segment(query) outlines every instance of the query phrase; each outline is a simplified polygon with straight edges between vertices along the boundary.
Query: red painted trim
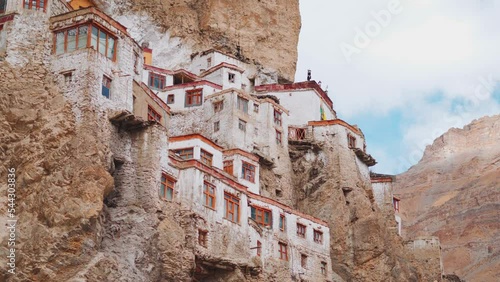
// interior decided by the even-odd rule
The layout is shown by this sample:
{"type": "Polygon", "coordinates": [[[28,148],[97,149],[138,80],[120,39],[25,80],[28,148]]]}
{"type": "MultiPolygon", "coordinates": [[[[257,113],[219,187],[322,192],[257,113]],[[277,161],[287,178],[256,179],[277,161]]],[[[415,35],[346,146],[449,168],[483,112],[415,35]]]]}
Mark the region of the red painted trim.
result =
{"type": "Polygon", "coordinates": [[[12,21],[14,18],[14,14],[10,14],[8,15],[0,16],[0,24],[7,23],[5,22],[12,21]]]}
{"type": "Polygon", "coordinates": [[[371,183],[389,183],[393,182],[393,179],[389,177],[385,177],[373,178],[372,176],[371,181],[371,183]]]}
{"type": "Polygon", "coordinates": [[[340,119],[336,119],[334,120],[312,121],[309,121],[308,124],[310,126],[323,126],[336,125],[340,125],[345,127],[349,129],[353,132],[361,136],[363,136],[361,131],[357,128],[344,121],[340,119]]]}
{"type": "Polygon", "coordinates": [[[200,74],[200,78],[201,77],[205,76],[221,68],[225,67],[231,69],[232,69],[241,73],[243,73],[245,70],[235,65],[224,62],[221,63],[207,70],[200,74]]]}
{"type": "Polygon", "coordinates": [[[157,67],[145,64],[144,63],[143,67],[145,70],[149,70],[157,72],[164,74],[173,75],[174,73],[173,71],[164,69],[157,67]]]}
{"type": "Polygon", "coordinates": [[[283,204],[274,200],[251,192],[247,192],[247,194],[249,198],[264,202],[275,206],[279,208],[283,209],[283,211],[297,215],[303,218],[328,227],[328,223],[327,222],[322,220],[295,210],[290,207],[283,204]]]}
{"type": "Polygon", "coordinates": [[[259,157],[251,153],[238,148],[234,148],[232,149],[228,149],[223,151],[223,155],[226,156],[231,156],[236,154],[244,156],[256,162],[260,161],[259,160],[259,157]]]}
{"type": "Polygon", "coordinates": [[[316,91],[326,102],[333,110],[333,104],[332,100],[328,97],[327,93],[314,81],[306,81],[302,82],[287,84],[271,84],[255,86],[255,92],[279,92],[295,90],[312,89],[316,91]]]}
{"type": "Polygon", "coordinates": [[[50,20],[51,23],[60,21],[65,20],[70,18],[74,18],[88,14],[93,14],[98,16],[105,21],[110,24],[117,29],[130,38],[130,36],[127,31],[127,28],[103,12],[98,9],[94,7],[90,7],[86,8],[72,11],[55,16],[51,17],[50,20]]]}
{"type": "Polygon", "coordinates": [[[143,52],[150,53],[154,52],[153,51],[152,49],[146,47],[142,47],[143,52]]]}
{"type": "Polygon", "coordinates": [[[169,138],[169,142],[176,142],[194,139],[198,139],[210,145],[220,151],[224,150],[223,149],[223,148],[215,143],[211,140],[207,138],[200,134],[187,134],[189,135],[175,136],[169,138]]]}
{"type": "MultiPolygon", "coordinates": [[[[294,214],[303,218],[314,222],[323,226],[328,227],[328,223],[322,220],[306,214],[297,211],[287,206],[269,198],[256,194],[252,193],[247,190],[247,187],[237,182],[223,174],[219,169],[207,166],[198,160],[190,159],[192,160],[180,160],[170,155],[170,159],[171,163],[181,170],[191,168],[196,168],[206,173],[210,174],[231,187],[244,193],[248,196],[248,198],[260,201],[277,207],[283,209],[283,211],[294,214]]],[[[254,204],[259,207],[262,208],[259,204],[254,204]]],[[[248,204],[253,205],[249,200],[248,204]]]]}
{"type": "Polygon", "coordinates": [[[149,96],[162,108],[170,115],[170,107],[159,97],[145,84],[142,81],[139,85],[134,79],[134,83],[138,84],[148,95],[149,96]]]}
{"type": "Polygon", "coordinates": [[[193,73],[190,72],[184,69],[179,69],[174,71],[174,74],[177,74],[182,73],[188,76],[194,80],[198,79],[199,77],[193,73]]]}
{"type": "Polygon", "coordinates": [[[211,82],[206,80],[199,80],[201,81],[197,81],[188,83],[180,84],[169,86],[164,88],[163,91],[168,91],[172,90],[185,88],[189,87],[193,87],[205,85],[220,90],[222,90],[222,86],[211,82]]]}

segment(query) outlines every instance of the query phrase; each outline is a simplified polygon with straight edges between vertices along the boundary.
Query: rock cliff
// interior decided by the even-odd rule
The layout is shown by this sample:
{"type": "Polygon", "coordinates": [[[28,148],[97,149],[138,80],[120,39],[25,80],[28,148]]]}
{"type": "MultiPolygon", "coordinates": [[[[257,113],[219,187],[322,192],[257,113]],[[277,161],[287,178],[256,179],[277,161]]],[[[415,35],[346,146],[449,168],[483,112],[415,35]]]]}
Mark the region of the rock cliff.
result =
{"type": "Polygon", "coordinates": [[[239,53],[246,62],[253,64],[265,72],[276,73],[281,81],[293,81],[295,73],[297,58],[297,46],[301,24],[298,0],[281,0],[265,1],[257,0],[245,1],[211,0],[115,0],[113,1],[96,1],[99,7],[117,18],[129,28],[131,33],[138,42],[150,42],[156,58],[155,65],[161,67],[170,68],[182,66],[192,53],[214,48],[235,55],[239,53]]]}
{"type": "Polygon", "coordinates": [[[461,129],[453,128],[435,140],[433,144],[427,147],[421,161],[406,172],[397,176],[395,193],[401,197],[401,212],[403,220],[403,235],[407,238],[420,235],[434,235],[440,238],[443,255],[445,273],[454,273],[467,281],[498,281],[500,277],[500,249],[498,244],[500,237],[500,115],[478,119],[461,129]]]}

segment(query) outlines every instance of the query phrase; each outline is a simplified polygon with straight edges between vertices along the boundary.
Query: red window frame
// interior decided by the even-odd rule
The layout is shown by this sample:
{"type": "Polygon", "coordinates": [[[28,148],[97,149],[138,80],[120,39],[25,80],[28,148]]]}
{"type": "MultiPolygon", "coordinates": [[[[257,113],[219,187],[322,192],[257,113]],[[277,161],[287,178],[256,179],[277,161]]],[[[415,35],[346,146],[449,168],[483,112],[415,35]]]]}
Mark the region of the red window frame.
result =
{"type": "Polygon", "coordinates": [[[313,238],[314,242],[321,244],[323,243],[323,232],[322,232],[318,230],[314,230],[313,233],[313,238]]]}
{"type": "Polygon", "coordinates": [[[204,164],[208,166],[212,166],[213,156],[213,155],[202,149],[200,149],[200,161],[204,164]]]}
{"type": "Polygon", "coordinates": [[[287,244],[283,243],[284,242],[279,242],[279,247],[280,259],[283,260],[288,261],[288,249],[287,244]]]}
{"type": "Polygon", "coordinates": [[[171,177],[165,173],[162,173],[161,178],[160,197],[161,199],[170,201],[173,200],[175,188],[175,183],[176,183],[175,179],[171,177]],[[168,196],[168,191],[171,191],[170,196],[171,194],[170,200],[168,196]]]}
{"type": "Polygon", "coordinates": [[[228,174],[233,175],[233,160],[227,160],[223,162],[223,170],[228,173],[228,174]]]}
{"type": "Polygon", "coordinates": [[[299,223],[297,223],[297,236],[300,237],[305,238],[306,232],[306,228],[308,228],[304,225],[299,223]]]}
{"type": "Polygon", "coordinates": [[[53,40],[53,54],[57,55],[67,53],[68,51],[68,33],[71,30],[76,30],[75,37],[75,49],[68,52],[70,52],[76,50],[88,48],[92,48],[99,53],[100,53],[113,61],[116,61],[117,37],[107,30],[99,25],[92,22],[88,22],[86,23],[77,25],[67,28],[54,31],[53,40]],[[84,39],[86,40],[85,47],[80,47],[80,27],[87,27],[87,33],[84,39]],[[63,34],[64,46],[62,52],[58,54],[57,51],[58,34],[63,34]],[[105,42],[104,46],[105,50],[101,51],[99,46],[100,46],[101,33],[105,35],[105,42]],[[97,37],[95,43],[95,47],[92,41],[93,28],[97,30],[97,37]],[[109,45],[112,41],[113,47],[111,51],[113,55],[108,57],[109,45]]]}
{"type": "Polygon", "coordinates": [[[204,206],[208,207],[212,209],[215,209],[216,205],[216,189],[215,185],[205,181],[203,186],[204,186],[203,190],[204,198],[204,206]]]}
{"type": "Polygon", "coordinates": [[[193,159],[194,155],[194,150],[191,146],[191,148],[187,148],[179,149],[174,150],[174,153],[178,155],[181,159],[186,160],[193,159]]]}
{"type": "Polygon", "coordinates": [[[274,123],[278,126],[282,126],[282,116],[281,112],[276,109],[274,109],[274,123]]]}
{"type": "Polygon", "coordinates": [[[271,226],[272,224],[272,211],[268,209],[252,205],[251,208],[252,210],[253,208],[253,212],[251,212],[251,218],[260,225],[263,226],[271,226]],[[268,222],[266,222],[266,215],[267,213],[268,222]]]}
{"type": "Polygon", "coordinates": [[[43,10],[43,12],[46,12],[47,2],[49,1],[41,0],[25,0],[24,3],[23,7],[26,9],[35,10],[43,10]],[[36,3],[33,3],[34,2],[36,3]],[[33,5],[34,4],[36,5],[33,5]]]}
{"type": "Polygon", "coordinates": [[[224,194],[225,208],[225,214],[224,218],[232,222],[238,223],[240,219],[240,199],[237,197],[229,193],[225,192],[224,194]]]}
{"type": "Polygon", "coordinates": [[[261,256],[262,250],[261,252],[262,247],[262,243],[259,241],[257,241],[257,256],[261,256]]]}
{"type": "Polygon", "coordinates": [[[278,145],[282,145],[282,135],[281,131],[277,130],[276,131],[276,142],[278,145]]]}
{"type": "Polygon", "coordinates": [[[279,225],[279,227],[280,231],[284,231],[286,227],[286,219],[284,214],[280,214],[279,225]]]}
{"type": "Polygon", "coordinates": [[[160,123],[161,121],[162,116],[157,112],[149,105],[148,106],[148,111],[147,118],[148,116],[148,121],[154,121],[160,123]]]}
{"type": "Polygon", "coordinates": [[[203,90],[201,89],[194,89],[190,90],[186,90],[185,99],[185,105],[186,107],[197,106],[202,104],[202,100],[203,90]]]}
{"type": "Polygon", "coordinates": [[[164,88],[166,83],[166,76],[152,72],[149,72],[149,87],[155,89],[160,90],[164,88]]]}
{"type": "Polygon", "coordinates": [[[248,162],[242,161],[242,178],[253,183],[255,183],[255,171],[256,167],[248,162]]]}

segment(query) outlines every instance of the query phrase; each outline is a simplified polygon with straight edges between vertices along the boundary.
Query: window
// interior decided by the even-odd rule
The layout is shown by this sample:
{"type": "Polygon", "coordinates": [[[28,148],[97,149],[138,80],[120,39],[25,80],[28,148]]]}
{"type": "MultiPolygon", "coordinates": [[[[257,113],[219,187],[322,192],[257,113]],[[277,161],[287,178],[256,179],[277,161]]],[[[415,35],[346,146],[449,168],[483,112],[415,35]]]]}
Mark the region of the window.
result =
{"type": "Polygon", "coordinates": [[[279,247],[280,259],[283,260],[288,261],[287,244],[283,243],[284,242],[279,242],[279,247]]]}
{"type": "Polygon", "coordinates": [[[212,166],[212,163],[213,155],[202,149],[201,150],[200,152],[201,162],[208,166],[212,166]]]}
{"type": "Polygon", "coordinates": [[[284,214],[280,214],[279,225],[279,229],[282,231],[286,230],[285,229],[286,224],[285,220],[285,216],[284,214]]]}
{"type": "Polygon", "coordinates": [[[60,54],[73,51],[79,49],[90,48],[90,47],[110,59],[115,60],[116,42],[116,38],[94,25],[88,24],[75,27],[60,31],[55,34],[54,54],[60,54]]]}
{"type": "Polygon", "coordinates": [[[306,226],[302,224],[298,223],[297,224],[297,236],[302,237],[304,238],[305,236],[306,230],[306,226]]]}
{"type": "Polygon", "coordinates": [[[242,178],[253,183],[255,183],[255,166],[249,163],[242,161],[242,178]]]}
{"type": "Polygon", "coordinates": [[[64,78],[64,82],[66,86],[70,85],[73,80],[72,72],[67,72],[63,74],[64,78]]]}
{"type": "Polygon", "coordinates": [[[223,170],[228,173],[228,174],[233,175],[233,160],[227,160],[229,161],[224,161],[223,164],[223,170]]]}
{"type": "Polygon", "coordinates": [[[239,198],[228,193],[224,193],[225,207],[224,205],[225,209],[224,214],[225,214],[225,218],[232,222],[236,222],[235,223],[239,222],[239,203],[240,199],[239,198]]]}
{"type": "Polygon", "coordinates": [[[216,198],[215,191],[215,186],[207,182],[204,182],[204,194],[203,196],[204,200],[204,204],[205,206],[210,208],[215,209],[215,202],[216,198]]]}
{"type": "Polygon", "coordinates": [[[24,7],[25,9],[36,10],[43,10],[45,13],[46,9],[46,1],[44,0],[24,0],[24,7]]]}
{"type": "Polygon", "coordinates": [[[111,79],[106,76],[103,76],[102,85],[102,96],[103,96],[109,99],[110,97],[110,95],[111,81],[112,83],[111,79]]]}
{"type": "Polygon", "coordinates": [[[175,183],[175,180],[171,177],[164,173],[162,173],[161,177],[160,196],[161,199],[172,201],[173,197],[175,183]]]}
{"type": "Polygon", "coordinates": [[[260,225],[265,226],[271,226],[272,218],[272,214],[270,210],[259,207],[253,206],[251,206],[251,218],[255,221],[260,225]]]}
{"type": "Polygon", "coordinates": [[[248,100],[243,98],[239,96],[237,98],[237,108],[245,113],[248,113],[248,100]]]}
{"type": "Polygon", "coordinates": [[[254,106],[254,112],[257,113],[259,112],[259,104],[255,104],[255,102],[253,106],[254,106]]]}
{"type": "Polygon", "coordinates": [[[308,259],[307,255],[301,254],[301,267],[305,269],[307,268],[307,257],[308,259]]]}
{"type": "Polygon", "coordinates": [[[202,89],[194,89],[192,90],[188,90],[186,91],[186,95],[185,106],[188,107],[200,105],[202,104],[202,89]]]}
{"type": "Polygon", "coordinates": [[[207,58],[207,68],[210,68],[212,65],[212,58],[207,58]]]}
{"type": "Polygon", "coordinates": [[[235,74],[233,73],[228,73],[228,81],[231,83],[235,83],[235,74]]]}
{"type": "Polygon", "coordinates": [[[321,274],[326,275],[327,275],[327,263],[322,261],[321,264],[321,274]]]}
{"type": "Polygon", "coordinates": [[[239,119],[238,124],[238,128],[241,130],[246,132],[246,122],[243,120],[239,119]]]}
{"type": "Polygon", "coordinates": [[[0,0],[0,14],[4,13],[6,9],[7,0],[0,0]]]}
{"type": "Polygon", "coordinates": [[[175,95],[173,94],[169,94],[167,97],[167,104],[173,104],[175,101],[175,95]]]}
{"type": "Polygon", "coordinates": [[[400,200],[396,198],[393,198],[393,202],[394,210],[397,212],[399,212],[399,204],[400,200]]]}
{"type": "Polygon", "coordinates": [[[176,153],[180,158],[184,160],[193,159],[193,148],[187,148],[185,149],[180,149],[175,151],[175,155],[176,153]]]}
{"type": "Polygon", "coordinates": [[[161,115],[155,111],[152,107],[148,105],[148,121],[155,121],[159,123],[160,123],[161,119],[161,115]]]}
{"type": "Polygon", "coordinates": [[[262,243],[259,241],[257,241],[257,256],[261,256],[262,243]]]}
{"type": "Polygon", "coordinates": [[[220,129],[220,122],[218,121],[216,122],[214,122],[214,132],[218,132],[220,129]]]}
{"type": "Polygon", "coordinates": [[[158,74],[151,72],[149,74],[149,87],[153,88],[154,89],[160,90],[164,88],[166,83],[166,77],[163,75],[158,74]]]}
{"type": "Polygon", "coordinates": [[[260,135],[258,133],[258,128],[256,127],[254,127],[254,132],[255,136],[256,136],[260,135]]]}
{"type": "Polygon", "coordinates": [[[349,148],[356,148],[356,139],[353,135],[349,134],[348,135],[348,144],[349,148]]]}
{"type": "Polygon", "coordinates": [[[274,121],[275,125],[280,126],[282,125],[282,116],[281,112],[277,111],[279,110],[274,109],[274,121]]]}
{"type": "Polygon", "coordinates": [[[219,112],[223,110],[223,105],[224,107],[223,101],[219,101],[214,103],[213,102],[214,111],[215,113],[219,112]]]}
{"type": "Polygon", "coordinates": [[[204,246],[202,247],[207,247],[208,231],[202,230],[198,230],[198,241],[199,245],[204,246]]]}
{"type": "Polygon", "coordinates": [[[314,242],[321,244],[322,244],[323,240],[323,234],[322,232],[318,230],[314,230],[313,234],[314,242]]]}
{"type": "Polygon", "coordinates": [[[282,145],[282,135],[281,131],[277,130],[276,131],[276,144],[281,145],[282,145]]]}

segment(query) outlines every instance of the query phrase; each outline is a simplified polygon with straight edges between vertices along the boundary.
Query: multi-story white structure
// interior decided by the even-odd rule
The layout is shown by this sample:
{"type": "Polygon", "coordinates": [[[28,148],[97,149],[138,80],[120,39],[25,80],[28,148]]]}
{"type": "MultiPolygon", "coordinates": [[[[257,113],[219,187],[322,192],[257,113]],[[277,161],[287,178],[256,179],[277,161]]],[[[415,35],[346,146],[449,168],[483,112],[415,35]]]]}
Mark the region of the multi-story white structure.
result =
{"type": "Polygon", "coordinates": [[[394,176],[390,175],[371,173],[370,175],[375,201],[379,207],[385,214],[390,216],[394,216],[396,223],[396,227],[398,235],[401,235],[401,229],[402,223],[401,218],[399,214],[400,206],[400,199],[393,194],[393,188],[394,176]]]}

